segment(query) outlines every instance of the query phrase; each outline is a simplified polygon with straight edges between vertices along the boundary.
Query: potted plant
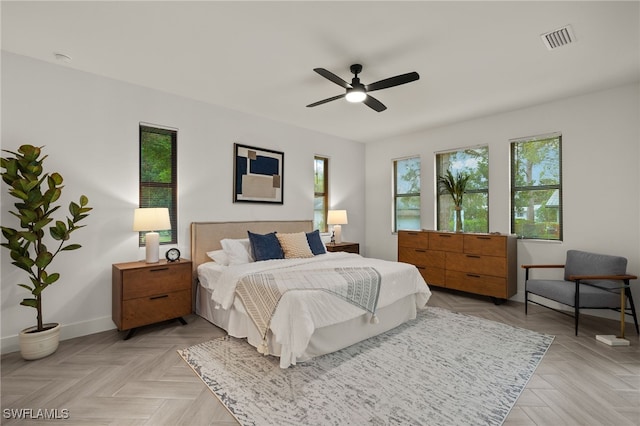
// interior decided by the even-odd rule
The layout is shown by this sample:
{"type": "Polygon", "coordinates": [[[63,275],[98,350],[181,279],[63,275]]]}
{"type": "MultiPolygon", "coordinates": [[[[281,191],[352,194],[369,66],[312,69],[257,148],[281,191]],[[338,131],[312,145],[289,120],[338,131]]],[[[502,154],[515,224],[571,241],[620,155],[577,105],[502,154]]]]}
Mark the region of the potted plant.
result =
{"type": "Polygon", "coordinates": [[[2,234],[5,240],[1,245],[9,250],[13,264],[27,273],[30,284],[18,283],[32,294],[21,301],[21,305],[34,308],[37,313],[37,325],[21,331],[19,337],[22,356],[26,359],[38,359],[55,352],[58,346],[60,325],[55,323],[44,323],[42,316],[43,291],[60,279],[60,273],[50,271],[51,264],[59,253],[79,249],[80,244],[69,244],[70,234],[85,226],[77,224],[86,217],[92,208],[87,207],[88,199],[83,195],[79,198],[79,203],[71,202],[66,220],[55,220],[51,215],[61,207],[55,203],[61,197],[63,177],[58,173],[44,173],[43,162],[47,156],[41,156],[41,148],[30,145],[21,145],[17,152],[2,150],[13,155],[0,158],[0,164],[2,179],[9,187],[9,194],[18,199],[14,204],[15,210],[8,212],[20,220],[20,229],[1,226],[2,234]],[[55,242],[51,246],[44,243],[51,239],[55,242]]]}
{"type": "Polygon", "coordinates": [[[463,197],[470,175],[466,173],[458,173],[454,176],[450,170],[446,170],[446,174],[438,177],[438,184],[442,193],[446,193],[450,194],[453,200],[456,218],[456,232],[463,232],[462,213],[462,205],[463,197]]]}

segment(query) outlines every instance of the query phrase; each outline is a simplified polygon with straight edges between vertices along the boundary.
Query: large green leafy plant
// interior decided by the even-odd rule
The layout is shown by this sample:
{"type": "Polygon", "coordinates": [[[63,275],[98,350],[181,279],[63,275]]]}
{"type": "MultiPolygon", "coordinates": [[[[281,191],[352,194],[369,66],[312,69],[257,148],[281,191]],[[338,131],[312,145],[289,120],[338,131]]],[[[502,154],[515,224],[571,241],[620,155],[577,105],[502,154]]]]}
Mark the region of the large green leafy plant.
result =
{"type": "Polygon", "coordinates": [[[0,245],[9,249],[13,265],[27,272],[31,284],[17,284],[30,292],[31,296],[22,300],[21,305],[35,308],[37,312],[37,331],[44,331],[42,315],[42,294],[45,289],[59,280],[61,274],[49,271],[50,264],[60,252],[79,249],[82,245],[69,243],[70,235],[84,226],[77,223],[85,219],[92,208],[88,207],[88,198],[82,194],[78,203],[72,202],[68,205],[70,216],[66,216],[66,221],[53,219],[52,214],[61,207],[55,203],[61,197],[63,177],[58,173],[44,173],[43,162],[48,156],[41,156],[41,148],[23,144],[16,152],[2,150],[14,156],[0,159],[2,180],[9,186],[9,194],[18,199],[14,204],[15,210],[9,212],[20,220],[20,229],[1,226],[2,234],[6,241],[0,245]],[[54,248],[49,248],[44,242],[48,240],[47,233],[54,243],[54,248]]]}
{"type": "Polygon", "coordinates": [[[445,174],[438,177],[438,184],[443,194],[444,193],[448,193],[452,198],[455,207],[456,217],[456,231],[461,232],[463,228],[461,211],[463,198],[467,184],[470,178],[470,175],[466,173],[458,173],[454,176],[450,170],[447,170],[445,174]]]}

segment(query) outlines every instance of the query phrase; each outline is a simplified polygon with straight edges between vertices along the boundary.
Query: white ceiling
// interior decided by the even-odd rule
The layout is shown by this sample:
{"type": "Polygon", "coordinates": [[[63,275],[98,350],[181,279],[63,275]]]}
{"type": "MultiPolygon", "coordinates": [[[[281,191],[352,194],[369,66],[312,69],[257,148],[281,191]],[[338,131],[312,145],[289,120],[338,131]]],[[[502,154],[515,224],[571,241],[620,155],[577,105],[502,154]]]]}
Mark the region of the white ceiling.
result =
{"type": "Polygon", "coordinates": [[[54,51],[72,56],[72,62],[60,65],[168,92],[352,140],[366,142],[614,86],[640,81],[640,2],[626,2],[482,2],[363,1],[347,2],[226,2],[210,1],[180,2],[2,1],[2,50],[56,63],[54,51]],[[373,94],[389,108],[380,114],[363,105],[339,100],[309,109],[307,104],[345,92],[341,88],[313,72],[313,68],[323,67],[350,82],[349,65],[360,62],[364,68],[359,78],[366,84],[405,72],[418,71],[421,80],[373,94]],[[540,34],[571,24],[578,42],[550,51],[543,45],[540,34]]]}

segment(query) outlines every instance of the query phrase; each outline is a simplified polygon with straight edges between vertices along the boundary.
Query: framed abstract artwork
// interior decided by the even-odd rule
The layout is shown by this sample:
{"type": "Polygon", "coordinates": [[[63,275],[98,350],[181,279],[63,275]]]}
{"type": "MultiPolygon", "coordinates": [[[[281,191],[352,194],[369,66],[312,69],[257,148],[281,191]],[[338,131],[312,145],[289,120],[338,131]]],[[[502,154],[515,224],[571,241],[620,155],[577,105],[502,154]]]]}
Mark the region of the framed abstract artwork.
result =
{"type": "Polygon", "coordinates": [[[268,203],[283,204],[283,187],[284,153],[272,150],[234,143],[234,202],[268,203]]]}

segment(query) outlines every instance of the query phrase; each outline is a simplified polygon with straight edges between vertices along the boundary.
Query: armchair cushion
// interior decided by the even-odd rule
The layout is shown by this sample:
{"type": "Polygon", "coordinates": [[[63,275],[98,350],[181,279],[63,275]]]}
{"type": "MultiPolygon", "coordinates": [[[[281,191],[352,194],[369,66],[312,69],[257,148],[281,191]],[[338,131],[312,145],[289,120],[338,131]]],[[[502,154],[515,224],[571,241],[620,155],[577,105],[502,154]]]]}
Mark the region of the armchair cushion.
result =
{"type": "MultiPolygon", "coordinates": [[[[531,279],[527,281],[527,291],[534,294],[550,299],[569,306],[575,307],[575,282],[559,280],[531,279]]],[[[620,305],[620,299],[619,290],[608,291],[586,284],[580,284],[580,304],[579,308],[618,308],[620,305]]],[[[600,282],[597,284],[608,287],[619,287],[620,283],[612,281],[600,282]]]]}
{"type": "MultiPolygon", "coordinates": [[[[564,279],[568,281],[571,275],[626,275],[627,259],[623,257],[600,254],[593,253],[575,250],[567,250],[564,274],[564,279]]],[[[589,281],[584,281],[600,285],[601,280],[593,280],[589,281]]]]}

